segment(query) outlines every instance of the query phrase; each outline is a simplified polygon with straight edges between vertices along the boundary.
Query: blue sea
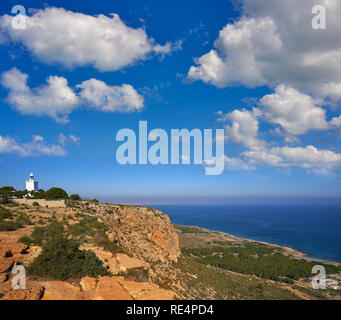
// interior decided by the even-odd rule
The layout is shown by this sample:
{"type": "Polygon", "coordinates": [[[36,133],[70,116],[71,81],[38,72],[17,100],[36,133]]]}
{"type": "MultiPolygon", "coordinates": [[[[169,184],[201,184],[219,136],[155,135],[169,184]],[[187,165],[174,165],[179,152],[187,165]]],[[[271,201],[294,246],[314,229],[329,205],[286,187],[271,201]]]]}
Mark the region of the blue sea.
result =
{"type": "Polygon", "coordinates": [[[305,253],[310,257],[324,260],[341,262],[341,204],[328,203],[308,205],[306,204],[285,204],[261,204],[245,205],[241,204],[199,205],[153,205],[153,207],[158,209],[169,215],[172,223],[177,224],[202,227],[231,234],[239,237],[262,241],[290,247],[305,253]]]}

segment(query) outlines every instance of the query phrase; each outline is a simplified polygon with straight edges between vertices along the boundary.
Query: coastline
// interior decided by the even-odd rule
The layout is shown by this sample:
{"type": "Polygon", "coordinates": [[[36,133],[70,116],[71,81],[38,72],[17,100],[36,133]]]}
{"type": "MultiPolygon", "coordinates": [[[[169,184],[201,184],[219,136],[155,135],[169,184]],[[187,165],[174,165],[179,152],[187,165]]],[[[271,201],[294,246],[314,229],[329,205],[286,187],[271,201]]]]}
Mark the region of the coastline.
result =
{"type": "Polygon", "coordinates": [[[227,237],[230,241],[241,242],[241,241],[254,243],[258,243],[266,245],[280,249],[282,249],[284,254],[289,255],[296,259],[302,259],[310,262],[313,261],[337,265],[341,265],[341,261],[334,261],[326,259],[317,258],[309,256],[307,253],[300,251],[294,248],[282,245],[264,241],[256,240],[248,238],[241,237],[231,234],[224,232],[209,229],[196,226],[186,225],[181,225],[173,224],[173,226],[188,227],[203,231],[204,232],[219,234],[223,236],[223,237],[227,237]]]}

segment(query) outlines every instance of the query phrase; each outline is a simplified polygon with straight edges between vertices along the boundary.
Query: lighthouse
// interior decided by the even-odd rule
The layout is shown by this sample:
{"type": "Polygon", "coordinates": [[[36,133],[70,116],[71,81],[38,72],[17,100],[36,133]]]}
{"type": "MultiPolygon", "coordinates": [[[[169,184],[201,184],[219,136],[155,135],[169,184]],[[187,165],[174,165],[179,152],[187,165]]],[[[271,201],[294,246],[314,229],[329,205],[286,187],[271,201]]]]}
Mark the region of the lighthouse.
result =
{"type": "Polygon", "coordinates": [[[27,181],[26,182],[26,190],[30,192],[32,191],[37,192],[38,190],[38,183],[39,182],[35,181],[33,173],[32,172],[29,176],[29,180],[27,181]]]}

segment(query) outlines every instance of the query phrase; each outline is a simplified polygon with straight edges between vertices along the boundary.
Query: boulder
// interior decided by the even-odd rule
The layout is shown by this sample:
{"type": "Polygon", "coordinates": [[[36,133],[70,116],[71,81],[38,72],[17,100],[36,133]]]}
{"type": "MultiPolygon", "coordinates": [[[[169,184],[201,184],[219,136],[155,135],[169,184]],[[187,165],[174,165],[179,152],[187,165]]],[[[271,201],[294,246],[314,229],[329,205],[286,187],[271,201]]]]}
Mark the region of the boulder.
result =
{"type": "Polygon", "coordinates": [[[132,300],[132,298],[119,282],[118,280],[113,277],[101,277],[98,282],[97,285],[93,298],[93,300],[132,300]]]}
{"type": "Polygon", "coordinates": [[[146,267],[146,263],[142,260],[136,258],[132,258],[125,254],[119,253],[116,258],[120,266],[121,267],[125,268],[127,270],[137,268],[142,268],[146,267]]]}
{"type": "Polygon", "coordinates": [[[87,291],[95,289],[96,287],[97,280],[95,278],[85,277],[81,279],[80,284],[83,291],[87,291]]]}
{"type": "Polygon", "coordinates": [[[41,284],[45,289],[44,294],[42,298],[42,300],[83,300],[83,295],[82,295],[79,287],[75,285],[73,285],[67,282],[59,281],[47,281],[45,282],[41,282],[41,284]]]}

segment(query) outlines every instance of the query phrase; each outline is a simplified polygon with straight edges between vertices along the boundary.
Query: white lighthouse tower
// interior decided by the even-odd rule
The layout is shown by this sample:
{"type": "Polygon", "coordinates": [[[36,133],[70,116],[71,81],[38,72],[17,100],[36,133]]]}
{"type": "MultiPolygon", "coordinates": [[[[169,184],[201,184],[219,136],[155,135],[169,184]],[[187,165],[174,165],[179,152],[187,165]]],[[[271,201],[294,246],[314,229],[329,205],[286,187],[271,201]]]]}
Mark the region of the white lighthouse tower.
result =
{"type": "Polygon", "coordinates": [[[34,180],[34,176],[32,172],[29,176],[29,181],[26,181],[26,190],[30,192],[32,191],[37,192],[38,190],[38,182],[34,180]]]}

